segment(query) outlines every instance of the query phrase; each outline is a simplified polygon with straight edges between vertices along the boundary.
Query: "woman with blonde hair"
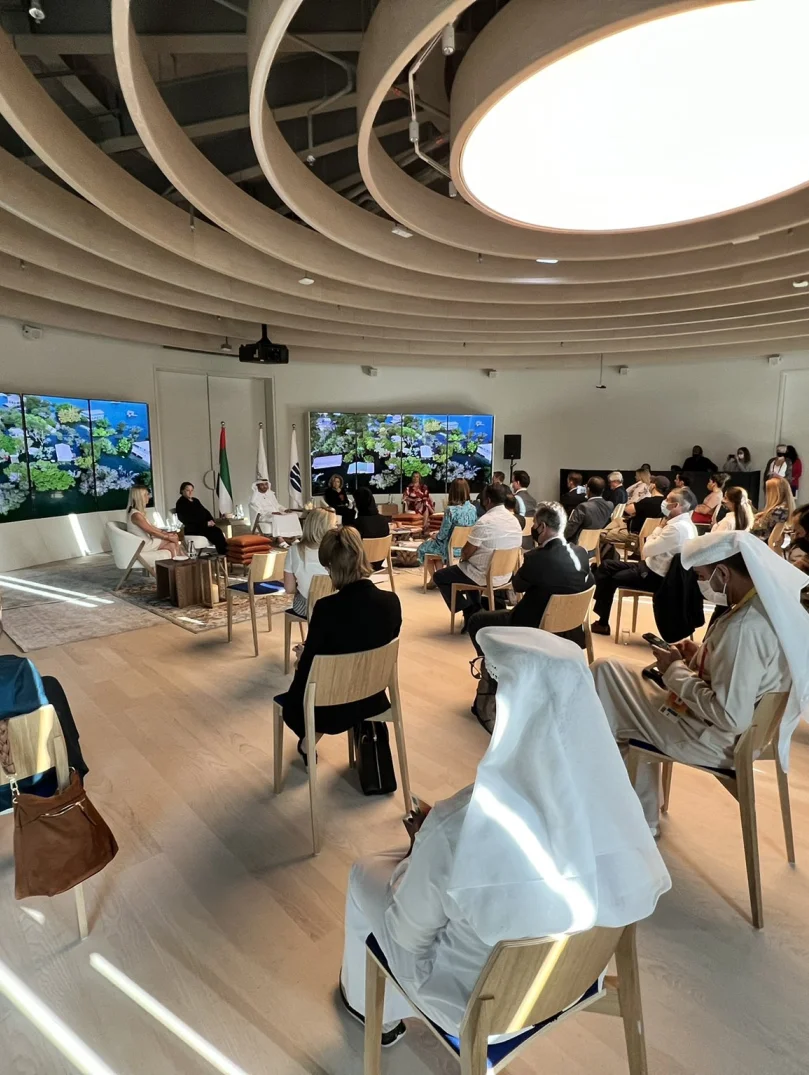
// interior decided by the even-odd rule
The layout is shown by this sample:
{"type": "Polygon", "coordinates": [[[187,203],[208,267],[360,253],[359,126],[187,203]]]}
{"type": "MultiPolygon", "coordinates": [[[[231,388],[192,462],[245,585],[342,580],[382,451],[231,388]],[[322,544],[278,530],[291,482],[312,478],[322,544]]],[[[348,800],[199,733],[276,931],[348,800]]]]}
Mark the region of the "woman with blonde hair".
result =
{"type": "Polygon", "coordinates": [[[187,558],[184,548],[181,543],[179,533],[171,532],[157,528],[148,520],[145,511],[150,495],[149,489],[144,486],[134,486],[130,489],[126,513],[126,530],[146,543],[142,552],[169,551],[172,558],[179,559],[187,558]]]}
{"type": "Polygon", "coordinates": [[[294,595],[292,610],[298,616],[306,617],[309,591],[312,578],[317,575],[327,575],[329,571],[320,563],[319,552],[321,543],[328,531],[337,525],[337,516],[335,512],[321,508],[315,508],[306,515],[303,522],[301,540],[291,546],[287,553],[284,565],[284,586],[286,593],[294,595]]]}
{"type": "Polygon", "coordinates": [[[712,526],[712,532],[731,531],[735,530],[742,531],[751,531],[754,521],[754,515],[746,490],[737,486],[732,486],[725,491],[722,502],[727,512],[723,518],[712,526]]]}
{"type": "Polygon", "coordinates": [[[786,522],[795,510],[795,504],[789,482],[786,478],[781,476],[768,479],[765,483],[766,502],[763,511],[756,515],[753,524],[752,533],[766,541],[776,526],[786,522]]]}
{"type": "MultiPolygon", "coordinates": [[[[299,736],[298,750],[306,765],[309,746],[305,741],[304,697],[308,675],[315,656],[358,653],[383,647],[399,636],[402,618],[400,601],[396,594],[378,589],[369,577],[372,573],[359,533],[349,526],[329,530],[321,540],[319,552],[320,563],[327,569],[337,592],[318,601],[313,610],[306,639],[291,685],[286,693],[276,698],[282,708],[284,722],[299,736]]],[[[315,707],[316,735],[344,733],[361,721],[377,716],[391,707],[385,691],[345,704],[315,707]]]]}

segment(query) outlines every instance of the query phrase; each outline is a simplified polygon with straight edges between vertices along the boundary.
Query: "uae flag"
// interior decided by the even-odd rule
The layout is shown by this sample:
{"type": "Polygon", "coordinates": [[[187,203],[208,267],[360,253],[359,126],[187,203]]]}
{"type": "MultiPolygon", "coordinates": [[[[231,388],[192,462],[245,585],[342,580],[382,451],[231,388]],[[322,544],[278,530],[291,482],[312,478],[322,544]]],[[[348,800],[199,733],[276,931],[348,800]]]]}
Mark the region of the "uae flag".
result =
{"type": "Polygon", "coordinates": [[[296,428],[293,424],[291,436],[289,481],[289,499],[290,507],[300,509],[303,507],[302,489],[296,428]]]}
{"type": "Polygon", "coordinates": [[[231,515],[233,511],[232,486],[227,453],[225,424],[222,423],[220,434],[219,455],[219,467],[216,487],[219,515],[223,517],[231,515]]]}

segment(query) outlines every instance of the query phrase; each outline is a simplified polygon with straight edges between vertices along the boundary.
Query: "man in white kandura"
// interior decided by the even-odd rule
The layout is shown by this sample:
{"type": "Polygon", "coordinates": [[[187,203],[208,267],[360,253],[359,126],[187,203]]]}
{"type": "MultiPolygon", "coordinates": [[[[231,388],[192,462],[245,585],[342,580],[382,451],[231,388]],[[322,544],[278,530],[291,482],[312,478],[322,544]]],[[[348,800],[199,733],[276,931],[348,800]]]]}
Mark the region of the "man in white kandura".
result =
{"type": "MultiPolygon", "coordinates": [[[[756,704],[766,692],[792,692],[782,723],[778,747],[784,769],[788,768],[790,739],[801,714],[809,715],[809,619],[799,597],[809,578],[748,532],[733,531],[708,534],[685,543],[682,554],[682,566],[694,569],[705,599],[728,610],[711,624],[701,645],[687,640],[670,649],[653,648],[665,689],[642,676],[642,665],[620,660],[597,660],[592,666],[596,689],[623,754],[627,754],[629,739],[641,740],[682,761],[712,767],[731,767],[737,739],[750,725],[756,704]]],[[[659,823],[659,764],[640,762],[636,786],[649,825],[656,833],[659,823]]]]}
{"type": "MultiPolygon", "coordinates": [[[[482,628],[477,637],[492,676],[498,680],[496,725],[487,751],[478,768],[475,783],[438,804],[413,824],[412,849],[370,855],[352,866],[347,902],[345,946],[340,985],[344,1003],[354,1018],[364,1019],[366,939],[373,932],[397,979],[422,1011],[450,1034],[457,1035],[469,997],[493,947],[501,940],[573,933],[599,926],[620,927],[648,917],[671,881],[645,822],[577,644],[529,627],[482,628]]],[[[414,1013],[402,993],[389,983],[383,1015],[383,1044],[390,1045],[405,1031],[401,1020],[414,1013]]]]}
{"type": "Polygon", "coordinates": [[[260,477],[252,486],[253,491],[249,503],[249,512],[254,524],[257,519],[262,532],[275,538],[299,538],[302,532],[299,516],[280,505],[268,479],[260,477]]]}

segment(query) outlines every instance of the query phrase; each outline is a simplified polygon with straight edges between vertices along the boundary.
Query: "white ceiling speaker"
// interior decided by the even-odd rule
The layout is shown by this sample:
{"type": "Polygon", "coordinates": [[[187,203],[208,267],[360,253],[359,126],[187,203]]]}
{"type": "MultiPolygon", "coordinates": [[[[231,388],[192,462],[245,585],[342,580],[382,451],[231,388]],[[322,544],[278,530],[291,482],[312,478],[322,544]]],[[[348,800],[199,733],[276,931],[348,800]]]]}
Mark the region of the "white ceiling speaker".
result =
{"type": "Polygon", "coordinates": [[[809,279],[800,279],[793,282],[792,286],[797,289],[801,289],[809,287],[809,279]]]}
{"type": "Polygon", "coordinates": [[[441,43],[442,51],[445,56],[451,56],[455,51],[456,47],[455,30],[454,25],[451,23],[445,26],[442,32],[442,36],[441,43]]]}
{"type": "Polygon", "coordinates": [[[364,374],[370,377],[376,377],[378,374],[378,368],[371,366],[361,366],[362,370],[364,374]]]}
{"type": "Polygon", "coordinates": [[[314,285],[315,281],[313,277],[306,272],[297,282],[302,285],[307,286],[314,285]]]}
{"type": "Polygon", "coordinates": [[[771,367],[776,367],[782,364],[783,358],[781,354],[771,354],[767,356],[768,365],[771,367]]]}
{"type": "Polygon", "coordinates": [[[45,20],[46,15],[42,5],[41,0],[30,0],[28,11],[29,16],[38,23],[40,23],[45,20]]]}
{"type": "Polygon", "coordinates": [[[23,337],[28,340],[39,340],[43,337],[43,332],[42,328],[25,324],[23,324],[21,329],[23,337]]]}
{"type": "Polygon", "coordinates": [[[498,374],[498,369],[486,369],[484,371],[487,377],[491,379],[496,378],[498,374]]]}

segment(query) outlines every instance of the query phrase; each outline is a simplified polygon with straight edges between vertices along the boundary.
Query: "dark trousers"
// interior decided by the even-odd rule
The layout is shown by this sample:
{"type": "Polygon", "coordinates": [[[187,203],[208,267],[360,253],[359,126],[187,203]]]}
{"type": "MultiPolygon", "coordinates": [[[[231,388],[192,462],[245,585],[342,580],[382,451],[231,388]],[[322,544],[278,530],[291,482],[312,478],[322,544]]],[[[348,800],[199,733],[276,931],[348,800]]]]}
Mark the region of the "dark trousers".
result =
{"type": "Polygon", "coordinates": [[[192,536],[196,535],[204,537],[216,547],[218,554],[222,556],[226,555],[227,549],[227,539],[220,527],[216,526],[211,526],[197,532],[185,531],[192,536]]]}
{"type": "MultiPolygon", "coordinates": [[[[450,608],[452,583],[468,583],[472,581],[461,569],[457,564],[447,568],[443,568],[435,572],[433,579],[446,604],[450,608]]],[[[459,591],[456,595],[456,610],[463,614],[465,622],[484,605],[484,598],[480,591],[472,590],[470,591],[459,591]]],[[[495,602],[498,607],[505,605],[505,591],[496,591],[495,596],[495,602]]]]}
{"type": "Polygon", "coordinates": [[[608,623],[615,592],[621,587],[654,593],[663,581],[661,577],[650,571],[644,563],[628,565],[618,560],[610,560],[600,566],[596,572],[596,584],[594,609],[601,623],[608,623]]]}
{"type": "Polygon", "coordinates": [[[486,627],[510,627],[512,614],[510,609],[497,609],[490,611],[476,611],[470,618],[468,622],[468,631],[470,639],[478,654],[483,657],[482,650],[476,640],[477,632],[486,627]]]}

